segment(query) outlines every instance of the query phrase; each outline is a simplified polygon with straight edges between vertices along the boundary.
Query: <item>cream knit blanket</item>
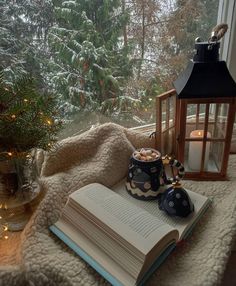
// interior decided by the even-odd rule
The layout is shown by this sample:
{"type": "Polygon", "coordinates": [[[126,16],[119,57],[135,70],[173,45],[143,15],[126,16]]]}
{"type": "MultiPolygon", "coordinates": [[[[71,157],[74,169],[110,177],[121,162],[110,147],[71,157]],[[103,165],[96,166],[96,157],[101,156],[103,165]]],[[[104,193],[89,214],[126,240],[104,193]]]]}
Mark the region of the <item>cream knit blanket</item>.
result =
{"type": "MultiPolygon", "coordinates": [[[[130,156],[135,148],[152,146],[150,139],[146,136],[113,124],[105,124],[81,135],[68,138],[60,142],[56,151],[49,154],[39,153],[38,160],[42,188],[45,193],[44,198],[30,221],[21,235],[21,245],[15,247],[18,264],[14,266],[6,265],[0,268],[0,285],[12,286],[31,285],[55,285],[59,286],[74,285],[110,285],[106,281],[62,242],[49,231],[48,227],[57,220],[69,194],[81,187],[92,182],[98,182],[111,187],[126,176],[130,156]]],[[[220,282],[236,232],[236,155],[232,155],[230,159],[228,171],[230,181],[198,182],[184,181],[185,187],[205,195],[213,199],[213,204],[195,228],[189,240],[178,246],[165,262],[151,277],[146,285],[182,286],[203,285],[216,285],[220,282]]],[[[6,255],[2,249],[2,256],[6,255]]]]}

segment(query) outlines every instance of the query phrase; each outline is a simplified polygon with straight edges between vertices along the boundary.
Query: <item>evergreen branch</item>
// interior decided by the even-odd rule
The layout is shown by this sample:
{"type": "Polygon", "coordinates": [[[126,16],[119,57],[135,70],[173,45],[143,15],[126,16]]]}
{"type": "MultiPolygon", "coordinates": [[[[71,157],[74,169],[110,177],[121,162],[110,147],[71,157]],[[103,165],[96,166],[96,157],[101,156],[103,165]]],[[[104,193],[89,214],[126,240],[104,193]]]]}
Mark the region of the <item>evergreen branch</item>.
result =
{"type": "Polygon", "coordinates": [[[18,152],[24,152],[32,148],[48,148],[48,145],[55,141],[55,136],[57,132],[61,127],[61,121],[57,122],[54,121],[55,114],[58,114],[56,109],[57,105],[56,100],[50,95],[46,94],[42,95],[37,92],[33,78],[26,77],[22,78],[14,83],[12,89],[7,86],[3,81],[1,76],[0,85],[1,106],[5,108],[5,112],[0,115],[1,119],[0,124],[0,130],[1,148],[4,148],[8,150],[14,150],[18,152]],[[9,96],[11,98],[13,91],[14,93],[14,101],[9,100],[9,96]],[[2,95],[2,89],[4,92],[4,98],[2,95]],[[41,113],[43,117],[37,116],[41,113]]]}

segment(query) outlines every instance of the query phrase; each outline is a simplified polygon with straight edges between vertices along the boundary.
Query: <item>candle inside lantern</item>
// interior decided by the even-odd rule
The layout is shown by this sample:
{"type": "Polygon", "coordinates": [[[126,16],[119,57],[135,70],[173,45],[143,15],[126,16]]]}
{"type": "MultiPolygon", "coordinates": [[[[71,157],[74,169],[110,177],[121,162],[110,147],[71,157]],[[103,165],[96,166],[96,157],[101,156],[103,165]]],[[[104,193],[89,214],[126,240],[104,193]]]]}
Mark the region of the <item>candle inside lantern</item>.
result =
{"type": "MultiPolygon", "coordinates": [[[[203,141],[193,141],[189,143],[189,149],[188,164],[190,169],[194,170],[199,171],[201,167],[201,163],[203,146],[203,141]]],[[[210,142],[206,142],[205,154],[204,169],[207,169],[208,164],[209,160],[210,146],[210,142]]],[[[195,130],[190,133],[190,138],[203,139],[204,131],[202,130],[195,130]]],[[[207,132],[207,137],[210,138],[211,136],[210,132],[207,132]]]]}

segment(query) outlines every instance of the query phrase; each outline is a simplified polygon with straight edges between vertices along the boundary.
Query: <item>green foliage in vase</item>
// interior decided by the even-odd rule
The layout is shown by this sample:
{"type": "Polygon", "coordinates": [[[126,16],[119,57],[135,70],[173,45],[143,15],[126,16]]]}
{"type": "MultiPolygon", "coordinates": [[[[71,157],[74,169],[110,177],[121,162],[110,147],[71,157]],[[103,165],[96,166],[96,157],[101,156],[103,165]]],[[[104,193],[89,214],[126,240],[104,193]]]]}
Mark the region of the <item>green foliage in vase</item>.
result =
{"type": "Polygon", "coordinates": [[[25,77],[16,81],[12,86],[3,81],[3,77],[1,74],[0,83],[0,153],[4,155],[5,154],[12,156],[21,156],[23,152],[28,152],[33,148],[42,148],[46,150],[50,149],[56,140],[56,135],[62,126],[62,122],[58,119],[57,106],[57,101],[53,95],[45,94],[41,94],[37,91],[36,84],[33,78],[29,77],[25,77]]]}

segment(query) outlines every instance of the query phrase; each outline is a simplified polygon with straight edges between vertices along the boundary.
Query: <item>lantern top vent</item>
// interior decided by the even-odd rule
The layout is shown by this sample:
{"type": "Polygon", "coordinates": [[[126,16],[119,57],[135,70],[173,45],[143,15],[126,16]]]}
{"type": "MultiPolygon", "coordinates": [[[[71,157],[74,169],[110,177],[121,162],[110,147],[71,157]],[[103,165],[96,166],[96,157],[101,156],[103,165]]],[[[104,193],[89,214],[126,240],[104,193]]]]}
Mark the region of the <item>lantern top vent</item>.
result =
{"type": "Polygon", "coordinates": [[[193,61],[196,62],[215,62],[219,61],[219,53],[220,43],[218,42],[211,43],[207,42],[195,42],[195,50],[196,52],[193,58],[193,61]]]}

